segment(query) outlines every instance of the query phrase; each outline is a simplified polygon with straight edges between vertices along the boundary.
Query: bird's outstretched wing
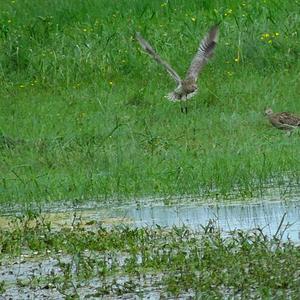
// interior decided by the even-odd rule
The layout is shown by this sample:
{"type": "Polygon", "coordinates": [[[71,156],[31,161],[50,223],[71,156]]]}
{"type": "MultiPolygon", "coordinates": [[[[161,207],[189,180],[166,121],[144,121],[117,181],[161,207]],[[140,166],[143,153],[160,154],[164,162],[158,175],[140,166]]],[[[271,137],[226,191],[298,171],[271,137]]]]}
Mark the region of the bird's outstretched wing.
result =
{"type": "Polygon", "coordinates": [[[213,55],[213,51],[217,43],[218,39],[218,26],[216,25],[211,28],[209,32],[206,36],[200,43],[200,45],[196,54],[191,63],[186,75],[186,79],[191,79],[196,82],[198,77],[198,75],[208,59],[213,55]]]}
{"type": "Polygon", "coordinates": [[[163,65],[172,78],[176,81],[178,85],[181,83],[181,79],[179,75],[177,73],[168,63],[161,59],[161,58],[155,51],[147,41],[142,37],[140,33],[137,32],[136,34],[136,38],[140,44],[143,49],[159,63],[159,64],[163,65]]]}

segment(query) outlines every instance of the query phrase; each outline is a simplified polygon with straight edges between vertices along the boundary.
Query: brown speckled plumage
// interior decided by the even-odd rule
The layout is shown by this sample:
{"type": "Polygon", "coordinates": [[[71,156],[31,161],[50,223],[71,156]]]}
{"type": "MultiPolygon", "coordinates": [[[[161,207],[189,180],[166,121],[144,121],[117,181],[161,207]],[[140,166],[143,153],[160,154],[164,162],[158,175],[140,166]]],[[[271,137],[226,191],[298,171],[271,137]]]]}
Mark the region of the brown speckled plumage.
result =
{"type": "Polygon", "coordinates": [[[200,72],[207,61],[213,54],[213,51],[217,43],[218,37],[218,26],[213,26],[210,30],[206,37],[201,41],[197,52],[191,63],[184,80],[182,80],[175,70],[166,62],[163,60],[161,58],[146,40],[137,32],[136,37],[143,49],[151,56],[160,64],[163,65],[172,78],[176,81],[177,85],[176,89],[172,92],[167,95],[167,98],[171,101],[185,101],[189,99],[194,96],[197,92],[198,88],[196,83],[200,72]]]}
{"type": "Polygon", "coordinates": [[[286,112],[274,113],[271,108],[269,108],[265,110],[265,114],[268,118],[271,124],[275,127],[279,129],[286,130],[292,130],[300,126],[300,117],[290,113],[286,112]]]}

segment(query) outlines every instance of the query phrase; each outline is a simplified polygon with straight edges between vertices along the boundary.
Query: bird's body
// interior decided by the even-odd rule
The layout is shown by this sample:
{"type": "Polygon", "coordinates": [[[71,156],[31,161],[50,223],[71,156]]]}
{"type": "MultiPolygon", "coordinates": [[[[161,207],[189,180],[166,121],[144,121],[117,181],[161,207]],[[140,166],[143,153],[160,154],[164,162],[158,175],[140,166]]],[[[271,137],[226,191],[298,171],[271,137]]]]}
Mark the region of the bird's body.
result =
{"type": "Polygon", "coordinates": [[[269,108],[265,110],[265,114],[268,118],[271,124],[275,127],[282,130],[288,130],[290,131],[298,127],[300,127],[300,117],[290,113],[286,112],[274,113],[271,108],[269,108]]]}
{"type": "Polygon", "coordinates": [[[194,96],[196,93],[197,95],[198,88],[196,84],[193,80],[183,80],[176,88],[175,90],[167,95],[167,98],[171,101],[184,101],[188,100],[194,96]]]}
{"type": "Polygon", "coordinates": [[[136,34],[137,39],[144,50],[151,56],[160,64],[163,65],[172,78],[176,81],[177,85],[174,91],[168,94],[167,97],[170,101],[184,101],[188,100],[194,96],[197,92],[198,88],[196,83],[200,72],[207,61],[212,55],[218,39],[218,26],[213,26],[205,38],[201,41],[197,52],[191,63],[186,75],[185,79],[182,80],[180,76],[177,73],[168,63],[161,59],[161,58],[145,39],[138,33],[136,34]]]}

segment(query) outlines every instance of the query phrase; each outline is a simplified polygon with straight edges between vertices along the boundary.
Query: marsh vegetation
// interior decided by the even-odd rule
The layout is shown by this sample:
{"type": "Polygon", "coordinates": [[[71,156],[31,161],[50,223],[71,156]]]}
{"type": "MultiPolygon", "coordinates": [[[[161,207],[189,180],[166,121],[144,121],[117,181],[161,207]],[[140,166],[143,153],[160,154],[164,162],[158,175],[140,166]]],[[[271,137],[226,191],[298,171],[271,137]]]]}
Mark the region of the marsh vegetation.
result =
{"type": "Polygon", "coordinates": [[[1,277],[1,292],[4,297],[18,298],[29,295],[41,298],[50,296],[59,299],[85,299],[103,297],[115,299],[119,297],[152,297],[152,299],[187,297],[205,298],[210,297],[221,299],[235,297],[245,299],[269,298],[284,299],[288,298],[296,299],[299,294],[300,281],[299,272],[300,266],[299,247],[288,241],[284,243],[276,236],[269,238],[258,229],[249,232],[233,231],[225,237],[213,221],[197,231],[184,227],[173,227],[167,230],[159,226],[148,228],[133,228],[125,225],[108,228],[95,221],[92,230],[78,220],[74,222],[72,227],[61,228],[59,231],[37,214],[27,214],[15,219],[9,229],[0,229],[1,259],[0,273],[1,277]]]}

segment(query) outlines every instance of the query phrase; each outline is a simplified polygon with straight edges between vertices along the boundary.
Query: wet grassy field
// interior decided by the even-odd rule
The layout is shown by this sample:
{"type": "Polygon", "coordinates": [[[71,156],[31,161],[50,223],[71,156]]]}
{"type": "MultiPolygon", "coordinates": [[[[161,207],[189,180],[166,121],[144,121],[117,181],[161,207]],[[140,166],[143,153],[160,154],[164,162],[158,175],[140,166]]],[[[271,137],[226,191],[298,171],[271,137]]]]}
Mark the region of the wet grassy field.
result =
{"type": "Polygon", "coordinates": [[[56,299],[134,299],[202,299],[297,299],[300,292],[300,279],[299,275],[300,261],[299,247],[288,241],[283,243],[280,238],[280,227],[277,235],[269,238],[258,229],[251,232],[234,231],[225,236],[218,228],[217,224],[212,221],[197,231],[184,227],[174,227],[167,230],[160,227],[144,228],[133,228],[125,225],[108,228],[99,222],[84,223],[74,215],[73,225],[57,230],[41,216],[34,214],[28,214],[11,220],[9,229],[0,229],[1,258],[0,273],[0,292],[5,299],[22,299],[29,295],[38,299],[52,297],[56,299]]]}
{"type": "Polygon", "coordinates": [[[161,198],[163,202],[191,197],[194,201],[259,198],[264,199],[275,190],[277,199],[289,200],[292,195],[299,195],[300,135],[296,132],[289,136],[272,127],[263,115],[264,108],[270,106],[276,111],[300,112],[299,91],[300,1],[267,0],[263,1],[203,0],[148,1],[144,0],[120,1],[84,0],[12,0],[0,2],[0,199],[2,215],[5,207],[17,204],[21,209],[7,220],[0,219],[0,297],[18,299],[24,297],[66,299],[114,299],[151,297],[155,299],[172,298],[225,299],[297,299],[300,292],[300,261],[299,246],[279,234],[285,228],[278,223],[278,234],[266,236],[262,230],[223,232],[213,220],[199,228],[151,226],[144,228],[136,228],[127,224],[107,224],[100,217],[85,222],[76,213],[77,204],[92,199],[98,203],[108,201],[111,208],[122,200],[151,199],[161,198]],[[189,103],[188,114],[180,113],[180,104],[167,102],[164,96],[174,88],[174,83],[163,70],[141,50],[133,35],[138,31],[183,75],[196,51],[199,41],[211,26],[217,22],[220,28],[220,36],[215,55],[200,77],[200,92],[189,103]],[[57,226],[36,209],[39,205],[60,200],[74,204],[74,220],[67,226],[57,226]]]}
{"type": "Polygon", "coordinates": [[[0,63],[1,90],[0,137],[1,167],[0,202],[22,202],[96,198],[107,199],[173,195],[193,195],[226,198],[233,192],[236,196],[245,198],[263,194],[266,185],[283,186],[283,191],[299,182],[299,134],[289,137],[271,127],[263,115],[264,108],[270,106],[276,111],[300,112],[299,95],[299,3],[282,1],[160,1],[121,1],[107,5],[106,1],[3,1],[0,5],[0,63]],[[200,93],[189,102],[189,111],[187,115],[181,113],[179,104],[167,102],[163,96],[174,88],[174,84],[163,69],[142,52],[133,35],[139,30],[169,62],[183,75],[198,46],[199,41],[211,25],[220,22],[220,37],[215,56],[206,67],[200,79],[200,93]]]}

